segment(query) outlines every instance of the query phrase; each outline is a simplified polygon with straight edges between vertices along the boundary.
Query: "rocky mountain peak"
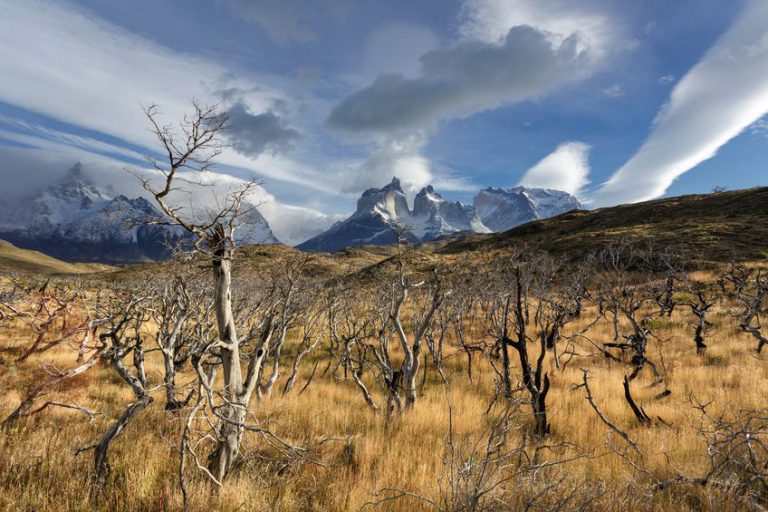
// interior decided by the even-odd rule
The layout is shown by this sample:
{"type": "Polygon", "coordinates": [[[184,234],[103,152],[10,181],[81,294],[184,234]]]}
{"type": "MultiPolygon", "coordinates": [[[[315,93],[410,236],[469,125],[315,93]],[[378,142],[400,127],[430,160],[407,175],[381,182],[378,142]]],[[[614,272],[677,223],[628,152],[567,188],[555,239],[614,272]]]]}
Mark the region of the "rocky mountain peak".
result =
{"type": "Polygon", "coordinates": [[[363,192],[357,203],[357,213],[367,214],[373,212],[392,221],[397,221],[407,218],[410,214],[406,196],[401,187],[400,180],[395,176],[390,183],[381,188],[370,188],[363,192]]]}

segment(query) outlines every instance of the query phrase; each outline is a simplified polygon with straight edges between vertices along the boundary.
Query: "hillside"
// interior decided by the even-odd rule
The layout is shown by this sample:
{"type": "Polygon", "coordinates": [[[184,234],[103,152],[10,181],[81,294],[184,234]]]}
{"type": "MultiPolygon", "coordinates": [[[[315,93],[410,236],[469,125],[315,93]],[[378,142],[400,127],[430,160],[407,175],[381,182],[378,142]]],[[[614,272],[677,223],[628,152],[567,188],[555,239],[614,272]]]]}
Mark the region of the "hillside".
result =
{"type": "Polygon", "coordinates": [[[705,259],[717,261],[762,259],[768,257],[768,187],[757,188],[709,194],[681,196],[588,211],[576,210],[545,220],[531,222],[502,233],[487,235],[472,235],[446,243],[436,251],[444,254],[509,248],[523,244],[543,249],[554,254],[576,255],[623,240],[640,243],[649,243],[659,247],[672,247],[698,259],[705,259]]]}
{"type": "Polygon", "coordinates": [[[8,242],[0,240],[0,272],[4,273],[13,272],[28,272],[47,275],[56,274],[79,274],[106,271],[112,268],[106,265],[100,264],[67,263],[34,250],[21,249],[8,242]]]}

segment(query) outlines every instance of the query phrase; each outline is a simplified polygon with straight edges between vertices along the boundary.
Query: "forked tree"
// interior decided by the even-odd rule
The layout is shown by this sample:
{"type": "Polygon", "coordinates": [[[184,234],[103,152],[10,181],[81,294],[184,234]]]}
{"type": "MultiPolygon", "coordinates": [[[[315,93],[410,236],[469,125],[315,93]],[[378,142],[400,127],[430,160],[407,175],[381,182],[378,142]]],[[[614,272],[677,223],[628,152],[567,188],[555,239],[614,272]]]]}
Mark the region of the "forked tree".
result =
{"type": "Polygon", "coordinates": [[[225,148],[223,137],[229,118],[214,107],[204,107],[193,101],[193,111],[176,125],[162,124],[157,106],[151,105],[144,110],[162,150],[163,157],[149,159],[151,165],[162,177],[158,186],[150,178],[141,178],[142,185],[152,196],[166,218],[157,222],[180,227],[192,235],[195,250],[205,254],[209,260],[213,281],[213,302],[219,338],[208,343],[205,349],[218,351],[223,369],[223,389],[217,390],[216,395],[221,397],[224,403],[217,410],[218,421],[216,446],[209,460],[208,470],[220,482],[227,476],[239,454],[245,420],[251,397],[256,387],[264,353],[263,349],[253,350],[247,358],[242,355],[232,304],[232,267],[236,244],[235,231],[241,216],[248,212],[247,198],[257,184],[249,181],[219,200],[220,208],[201,218],[189,208],[183,208],[173,201],[173,192],[178,191],[181,185],[189,186],[195,175],[211,169],[214,160],[225,148]],[[243,372],[243,364],[247,364],[247,369],[243,372]]]}
{"type": "Polygon", "coordinates": [[[497,340],[493,350],[496,354],[501,353],[501,370],[492,362],[500,383],[500,392],[507,401],[513,400],[516,389],[512,387],[512,366],[509,347],[513,348],[517,353],[523,387],[528,393],[535,424],[535,433],[537,437],[544,437],[551,431],[547,416],[546,401],[550,388],[550,380],[544,364],[547,352],[546,343],[546,336],[538,336],[539,353],[534,362],[528,348],[529,341],[534,341],[528,334],[528,321],[529,317],[526,313],[530,306],[536,270],[547,263],[537,254],[532,255],[518,256],[508,262],[499,262],[497,281],[485,294],[483,307],[489,325],[488,334],[497,340]]]}

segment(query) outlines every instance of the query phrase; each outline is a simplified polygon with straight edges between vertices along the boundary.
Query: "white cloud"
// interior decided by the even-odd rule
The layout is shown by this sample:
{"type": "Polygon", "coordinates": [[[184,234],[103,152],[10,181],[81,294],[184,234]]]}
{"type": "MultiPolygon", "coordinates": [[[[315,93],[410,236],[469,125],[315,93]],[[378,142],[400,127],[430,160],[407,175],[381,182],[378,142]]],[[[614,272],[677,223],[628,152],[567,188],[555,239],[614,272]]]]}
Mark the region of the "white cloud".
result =
{"type": "Polygon", "coordinates": [[[528,25],[546,33],[555,45],[574,35],[578,35],[579,51],[587,50],[600,58],[622,44],[622,28],[614,15],[610,12],[611,2],[600,0],[584,0],[577,2],[570,0],[466,0],[463,5],[460,32],[461,38],[491,43],[498,43],[504,39],[510,27],[528,25]]]}
{"type": "Polygon", "coordinates": [[[580,50],[579,35],[573,33],[558,43],[550,39],[549,34],[528,26],[516,26],[510,28],[501,44],[472,41],[465,41],[453,46],[431,51],[421,57],[421,73],[417,78],[408,79],[400,75],[381,75],[374,83],[342,100],[332,111],[329,120],[330,127],[355,135],[366,134],[376,136],[409,133],[414,131],[434,129],[440,120],[465,117],[475,113],[538,96],[566,83],[582,78],[592,70],[593,55],[586,49],[580,50]]]}
{"type": "Polygon", "coordinates": [[[715,155],[718,149],[768,112],[768,3],[764,0],[750,0],[737,20],[706,54],[675,86],[668,102],[659,113],[648,138],[638,152],[603,184],[593,199],[595,205],[603,205],[646,200],[661,196],[677,177],[715,155]]]}
{"type": "Polygon", "coordinates": [[[327,214],[313,209],[283,204],[276,201],[268,201],[259,206],[259,210],[268,222],[276,237],[282,242],[288,245],[297,245],[321,233],[334,223],[347,217],[343,214],[327,214]]]}
{"type": "Polygon", "coordinates": [[[583,142],[572,141],[560,144],[554,151],[528,170],[526,172],[519,184],[528,187],[550,188],[567,192],[573,195],[579,195],[583,187],[589,183],[588,179],[590,168],[588,160],[591,147],[583,142]]]}
{"type": "Polygon", "coordinates": [[[398,177],[406,191],[416,191],[433,182],[434,177],[428,160],[419,153],[425,142],[424,137],[418,132],[411,135],[398,138],[391,138],[381,142],[380,146],[365,160],[349,162],[338,170],[338,178],[341,193],[355,193],[371,187],[380,187],[390,182],[393,177],[398,177]]]}
{"type": "Polygon", "coordinates": [[[668,75],[661,76],[658,80],[659,85],[667,85],[675,82],[676,78],[673,74],[666,74],[668,75]]]}
{"type": "Polygon", "coordinates": [[[610,86],[603,89],[602,92],[604,95],[612,98],[616,98],[624,96],[625,92],[622,86],[617,84],[615,84],[610,86]]]}

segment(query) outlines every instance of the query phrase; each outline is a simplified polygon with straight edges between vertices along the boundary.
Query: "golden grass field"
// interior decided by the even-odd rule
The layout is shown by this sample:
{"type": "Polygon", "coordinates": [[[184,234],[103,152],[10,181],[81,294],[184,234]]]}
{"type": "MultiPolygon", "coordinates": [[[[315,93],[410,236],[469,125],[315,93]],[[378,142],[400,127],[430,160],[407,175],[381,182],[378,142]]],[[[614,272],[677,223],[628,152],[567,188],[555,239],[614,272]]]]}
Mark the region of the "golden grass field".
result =
{"type": "MultiPolygon", "coordinates": [[[[651,387],[652,375],[645,371],[631,385],[636,400],[655,421],[649,426],[638,424],[623,396],[622,380],[632,368],[605,358],[584,340],[574,342],[575,356],[561,369],[556,368],[549,353],[545,362],[553,387],[547,399],[552,433],[541,441],[529,436],[530,410],[521,391],[522,403],[514,416],[509,448],[518,446],[525,436],[528,466],[541,465],[536,471],[524,471],[502,483],[504,501],[489,507],[495,510],[553,510],[645,510],[652,511],[744,510],[749,508],[721,486],[682,483],[654,493],[650,473],[657,479],[701,476],[708,471],[706,444],[698,429],[704,419],[692,403],[707,402],[711,413],[725,412],[734,417],[741,411],[762,411],[768,391],[768,371],[765,358],[755,355],[753,339],[739,331],[725,304],[718,304],[709,316],[714,325],[705,333],[709,349],[698,355],[693,347],[693,317],[687,308],[678,307],[670,319],[655,320],[648,358],[664,366],[664,384],[651,387]],[[587,401],[582,383],[582,368],[589,371],[591,393],[603,414],[638,444],[638,454],[600,420],[587,401]],[[666,386],[673,393],[663,399],[653,399],[666,386]]],[[[330,359],[321,347],[305,359],[297,387],[287,395],[280,393],[288,371],[284,371],[271,397],[253,401],[249,420],[296,444],[328,439],[316,454],[322,465],[305,461],[281,467],[281,454],[256,433],[245,433],[242,463],[221,490],[210,484],[191,466],[186,467],[191,510],[208,511],[263,510],[435,510],[427,501],[407,496],[383,501],[401,491],[427,497],[444,510],[457,510],[440,497],[449,480],[448,398],[451,404],[454,448],[463,453],[465,467],[474,447],[481,458],[490,417],[485,413],[494,394],[495,375],[486,356],[474,355],[474,383],[467,378],[465,354],[451,343],[446,349],[447,390],[431,368],[415,408],[387,420],[367,407],[355,383],[321,374],[330,359]],[[299,393],[318,357],[318,373],[303,393],[299,393]]],[[[111,444],[112,477],[107,490],[96,497],[91,489],[92,451],[75,455],[75,450],[93,443],[135,397],[110,366],[100,365],[66,383],[40,400],[75,402],[100,413],[93,421],[74,410],[51,407],[0,432],[0,509],[12,511],[76,511],[181,510],[178,482],[179,439],[184,414],[164,411],[159,389],[156,401],[111,444]]],[[[5,418],[18,404],[27,389],[44,375],[43,365],[65,368],[73,366],[76,348],[63,346],[17,364],[16,357],[33,340],[23,321],[15,319],[0,326],[0,417],[5,418]]],[[[149,382],[161,382],[162,362],[155,352],[146,355],[149,382]]],[[[586,333],[592,340],[611,340],[611,324],[601,320],[586,333]]],[[[590,306],[580,320],[568,325],[566,334],[582,330],[597,313],[590,306]]],[[[289,332],[284,365],[289,366],[294,350],[289,332]]],[[[382,391],[369,381],[375,399],[382,403],[382,391]]],[[[490,478],[516,470],[509,463],[490,478]]],[[[180,385],[193,380],[190,372],[179,375],[180,385]]],[[[520,366],[513,357],[513,372],[520,366]]]]}

